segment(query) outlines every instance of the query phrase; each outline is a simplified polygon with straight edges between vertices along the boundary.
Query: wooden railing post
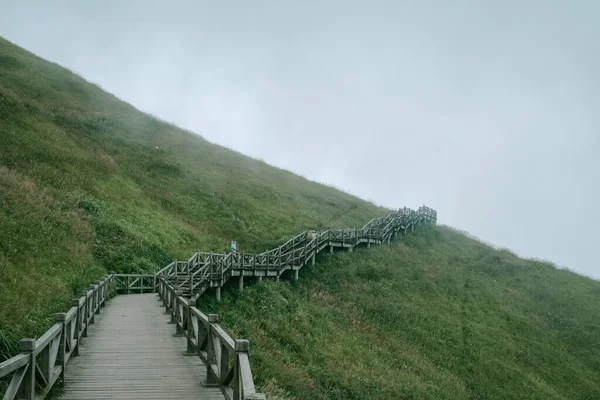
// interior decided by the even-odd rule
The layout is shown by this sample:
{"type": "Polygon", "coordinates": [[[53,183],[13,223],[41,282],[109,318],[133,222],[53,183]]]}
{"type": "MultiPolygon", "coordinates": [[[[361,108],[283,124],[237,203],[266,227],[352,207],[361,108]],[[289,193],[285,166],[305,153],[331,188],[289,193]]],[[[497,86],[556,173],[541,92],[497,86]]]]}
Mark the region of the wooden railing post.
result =
{"type": "Polygon", "coordinates": [[[103,278],[103,307],[106,307],[106,303],[108,299],[108,294],[109,280],[109,276],[107,275],[106,274],[103,278]]]}
{"type": "Polygon", "coordinates": [[[109,301],[111,297],[113,275],[111,274],[107,276],[106,285],[106,301],[109,301]]]}
{"type": "MultiPolygon", "coordinates": [[[[79,299],[72,299],[71,302],[71,306],[77,308],[75,318],[75,326],[74,330],[76,334],[76,338],[79,342],[80,333],[81,329],[80,311],[79,304],[79,299]]],[[[76,346],[72,351],[72,355],[75,356],[79,355],[79,344],[78,342],[76,346]]]]}
{"type": "Polygon", "coordinates": [[[64,383],[66,364],[66,338],[67,334],[66,325],[66,319],[67,313],[55,313],[55,320],[57,323],[61,323],[62,326],[60,335],[61,335],[56,361],[56,364],[61,366],[61,377],[64,383]]]}
{"type": "Polygon", "coordinates": [[[89,300],[87,296],[87,291],[84,291],[80,293],[80,297],[84,297],[83,308],[78,311],[78,314],[80,314],[80,311],[83,311],[83,315],[81,315],[81,320],[85,326],[83,329],[82,334],[83,337],[87,337],[88,319],[88,312],[89,308],[88,303],[89,300]]]}
{"type": "Polygon", "coordinates": [[[158,291],[158,300],[160,301],[162,300],[164,306],[164,286],[162,276],[159,276],[158,291]]]}
{"type": "Polygon", "coordinates": [[[187,320],[187,326],[186,335],[187,347],[186,351],[183,355],[197,355],[198,339],[195,335],[197,321],[195,319],[192,309],[195,305],[195,301],[192,299],[188,299],[187,320]],[[195,349],[192,343],[192,339],[196,339],[196,347],[195,349]]]}
{"type": "Polygon", "coordinates": [[[100,314],[101,303],[100,292],[101,292],[100,288],[101,281],[95,281],[95,283],[93,286],[95,301],[94,308],[95,306],[95,312],[96,314],[100,314]]]}
{"type": "Polygon", "coordinates": [[[249,344],[248,340],[238,339],[235,342],[234,378],[233,387],[233,400],[266,400],[265,395],[256,393],[252,377],[249,360],[249,344]]]}
{"type": "Polygon", "coordinates": [[[213,365],[217,364],[216,355],[215,344],[212,324],[216,324],[219,322],[219,318],[218,314],[209,314],[206,334],[207,336],[207,348],[206,346],[207,358],[206,362],[207,370],[207,379],[205,385],[208,387],[213,386],[217,386],[219,383],[219,377],[215,375],[212,366],[213,365]]]}
{"type": "Polygon", "coordinates": [[[36,348],[36,339],[26,338],[28,339],[22,339],[19,343],[19,351],[23,354],[29,354],[29,364],[23,378],[22,385],[22,391],[21,395],[24,399],[29,400],[35,400],[36,374],[36,361],[34,352],[36,348]]]}
{"type": "Polygon", "coordinates": [[[104,307],[104,282],[105,284],[104,277],[101,280],[97,281],[96,282],[98,286],[98,301],[99,303],[98,308],[104,307]]]}
{"type": "Polygon", "coordinates": [[[171,319],[170,323],[178,324],[177,323],[177,316],[179,308],[178,306],[179,296],[181,295],[181,291],[173,291],[173,299],[170,312],[171,312],[171,319]]]}
{"type": "Polygon", "coordinates": [[[224,381],[227,377],[229,370],[229,350],[225,343],[221,341],[220,346],[220,352],[219,373],[219,382],[221,385],[225,383],[224,381]]]}

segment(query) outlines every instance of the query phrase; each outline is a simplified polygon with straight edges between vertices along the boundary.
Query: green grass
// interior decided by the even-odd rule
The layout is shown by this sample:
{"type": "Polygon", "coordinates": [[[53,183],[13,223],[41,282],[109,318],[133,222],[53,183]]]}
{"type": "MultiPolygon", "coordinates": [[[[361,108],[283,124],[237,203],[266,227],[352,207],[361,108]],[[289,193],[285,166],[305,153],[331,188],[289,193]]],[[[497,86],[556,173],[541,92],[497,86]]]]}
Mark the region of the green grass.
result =
{"type": "Polygon", "coordinates": [[[148,116],[60,66],[45,61],[0,38],[0,360],[14,353],[17,339],[40,334],[49,327],[54,312],[65,310],[72,295],[107,271],[127,273],[157,270],[175,258],[187,259],[196,249],[222,251],[228,248],[230,240],[237,240],[240,250],[264,250],[304,229],[361,225],[373,217],[386,214],[387,210],[330,187],[324,186],[211,143],[196,135],[148,116]]]}
{"type": "Polygon", "coordinates": [[[208,298],[200,305],[204,311],[219,312],[222,324],[234,337],[250,339],[252,364],[255,381],[274,398],[293,399],[594,399],[600,398],[600,283],[543,262],[521,259],[506,250],[496,250],[445,226],[413,233],[388,246],[320,256],[315,267],[305,267],[297,284],[264,282],[251,285],[240,295],[235,289],[227,290],[220,305],[208,298]]]}

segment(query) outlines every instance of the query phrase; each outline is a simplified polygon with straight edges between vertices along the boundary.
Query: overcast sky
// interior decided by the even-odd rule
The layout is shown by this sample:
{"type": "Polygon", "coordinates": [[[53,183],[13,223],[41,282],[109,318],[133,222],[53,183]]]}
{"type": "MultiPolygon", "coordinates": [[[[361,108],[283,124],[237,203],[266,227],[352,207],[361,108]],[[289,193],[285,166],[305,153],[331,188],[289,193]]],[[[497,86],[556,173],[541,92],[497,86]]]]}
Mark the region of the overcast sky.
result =
{"type": "Polygon", "coordinates": [[[164,1],[86,1],[0,0],[0,35],[41,56],[73,70],[144,111],[198,133],[209,140],[389,207],[429,205],[437,209],[440,222],[463,229],[497,246],[509,248],[524,256],[546,259],[599,279],[600,111],[600,1],[374,1],[164,1]]]}

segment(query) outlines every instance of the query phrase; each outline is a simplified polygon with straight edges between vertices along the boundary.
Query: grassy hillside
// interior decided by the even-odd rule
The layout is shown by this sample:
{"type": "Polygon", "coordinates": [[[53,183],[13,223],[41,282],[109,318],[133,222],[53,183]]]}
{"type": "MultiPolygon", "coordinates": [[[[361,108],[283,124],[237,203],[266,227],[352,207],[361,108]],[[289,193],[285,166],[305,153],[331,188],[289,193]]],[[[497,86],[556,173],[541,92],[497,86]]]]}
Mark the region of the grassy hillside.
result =
{"type": "Polygon", "coordinates": [[[107,271],[124,272],[152,271],[176,258],[188,258],[196,249],[220,251],[228,248],[230,240],[235,239],[242,250],[263,250],[303,229],[360,225],[386,211],[362,200],[210,143],[197,136],[144,114],[56,64],[49,63],[0,38],[0,359],[13,352],[15,341],[25,335],[38,334],[47,328],[55,311],[64,311],[73,294],[107,271]]]}
{"type": "MultiPolygon", "coordinates": [[[[304,229],[361,225],[386,211],[362,200],[212,144],[197,136],[148,116],[57,65],[52,64],[0,39],[0,360],[13,352],[17,338],[41,333],[49,326],[53,312],[64,310],[73,294],[105,272],[150,272],[176,258],[187,258],[196,249],[222,251],[236,238],[240,250],[264,250],[304,229]]],[[[507,251],[498,251],[448,228],[438,227],[416,232],[390,245],[343,254],[322,254],[316,266],[305,268],[297,284],[266,281],[252,285],[242,293],[226,289],[222,305],[204,298],[203,309],[219,312],[224,326],[236,336],[251,340],[252,364],[257,382],[269,393],[283,399],[392,399],[401,398],[462,399],[600,399],[600,283],[538,261],[522,260],[507,251]]]]}
{"type": "Polygon", "coordinates": [[[219,313],[222,324],[236,336],[250,339],[252,364],[255,379],[266,391],[283,399],[387,399],[418,398],[431,399],[600,399],[600,283],[543,262],[521,259],[506,250],[496,250],[446,227],[419,231],[387,246],[321,256],[315,267],[303,268],[298,284],[263,282],[249,286],[241,295],[235,290],[226,291],[221,306],[206,298],[202,307],[219,313]]]}

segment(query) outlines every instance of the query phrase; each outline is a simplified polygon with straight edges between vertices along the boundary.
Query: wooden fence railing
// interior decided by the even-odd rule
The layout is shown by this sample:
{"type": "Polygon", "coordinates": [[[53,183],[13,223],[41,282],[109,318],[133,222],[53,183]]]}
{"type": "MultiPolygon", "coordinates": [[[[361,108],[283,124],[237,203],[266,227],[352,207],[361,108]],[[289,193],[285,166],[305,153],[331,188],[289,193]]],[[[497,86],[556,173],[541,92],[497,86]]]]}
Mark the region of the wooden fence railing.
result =
{"type": "Polygon", "coordinates": [[[152,293],[157,292],[157,276],[154,274],[112,274],[114,281],[113,289],[116,294],[145,293],[152,293]]]}
{"type": "Polygon", "coordinates": [[[113,282],[113,275],[109,275],[91,285],[88,290],[81,293],[80,297],[72,300],[72,307],[65,313],[55,313],[55,324],[39,338],[32,338],[22,339],[19,343],[20,354],[0,363],[0,378],[8,379],[8,386],[4,394],[4,400],[23,399],[31,400],[45,398],[60,377],[64,377],[66,365],[73,356],[78,354],[79,345],[81,338],[87,336],[88,326],[94,323],[94,316],[99,313],[109,299],[113,282]]]}
{"type": "Polygon", "coordinates": [[[162,277],[160,277],[158,293],[167,312],[171,317],[171,321],[175,326],[175,336],[185,336],[187,340],[186,356],[195,356],[201,358],[207,367],[207,379],[204,386],[218,386],[228,400],[254,400],[265,399],[265,395],[256,393],[248,356],[249,344],[248,340],[233,339],[220,327],[217,313],[206,315],[195,307],[195,300],[186,298],[162,277]]]}

